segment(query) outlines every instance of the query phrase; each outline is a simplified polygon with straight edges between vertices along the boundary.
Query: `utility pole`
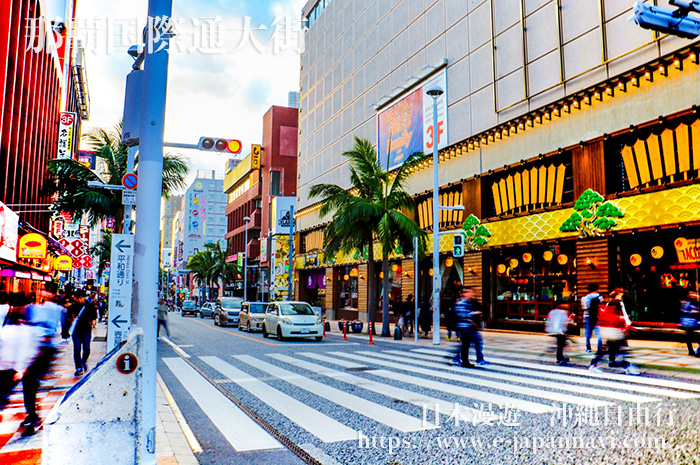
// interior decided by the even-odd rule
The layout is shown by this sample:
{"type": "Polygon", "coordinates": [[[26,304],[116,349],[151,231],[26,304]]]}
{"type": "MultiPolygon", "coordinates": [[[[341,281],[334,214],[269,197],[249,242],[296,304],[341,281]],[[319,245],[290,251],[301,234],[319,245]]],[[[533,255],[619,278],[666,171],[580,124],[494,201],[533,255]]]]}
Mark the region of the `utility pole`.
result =
{"type": "Polygon", "coordinates": [[[291,301],[293,300],[293,267],[294,245],[293,239],[295,222],[294,221],[294,206],[290,206],[290,210],[289,211],[290,215],[289,236],[289,257],[288,286],[288,300],[291,301]]]}

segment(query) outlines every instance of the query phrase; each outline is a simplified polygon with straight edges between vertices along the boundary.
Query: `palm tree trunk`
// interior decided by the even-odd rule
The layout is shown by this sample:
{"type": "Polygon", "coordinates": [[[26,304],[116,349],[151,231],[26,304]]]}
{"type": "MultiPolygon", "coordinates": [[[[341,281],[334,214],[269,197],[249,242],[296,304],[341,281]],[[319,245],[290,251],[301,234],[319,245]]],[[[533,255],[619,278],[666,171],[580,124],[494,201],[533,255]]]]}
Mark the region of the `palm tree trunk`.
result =
{"type": "MultiPolygon", "coordinates": [[[[374,278],[374,256],[373,245],[371,241],[368,250],[368,257],[367,284],[368,288],[367,291],[368,313],[369,321],[374,322],[374,319],[376,310],[376,306],[374,278]]],[[[373,335],[376,335],[376,332],[373,326],[373,335]]]]}
{"type": "Polygon", "coordinates": [[[382,282],[383,294],[383,302],[382,325],[382,337],[390,337],[389,308],[389,252],[388,248],[383,248],[382,263],[383,278],[382,282]]]}

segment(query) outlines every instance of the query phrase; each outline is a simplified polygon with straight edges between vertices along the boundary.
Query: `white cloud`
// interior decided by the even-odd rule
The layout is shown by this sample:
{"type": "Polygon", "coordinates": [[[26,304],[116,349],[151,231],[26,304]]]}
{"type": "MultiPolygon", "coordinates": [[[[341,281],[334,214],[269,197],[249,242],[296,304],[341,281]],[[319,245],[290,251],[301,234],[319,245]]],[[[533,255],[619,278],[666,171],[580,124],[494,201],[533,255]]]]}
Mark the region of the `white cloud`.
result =
{"type": "MultiPolygon", "coordinates": [[[[271,105],[287,105],[287,92],[299,90],[299,55],[292,51],[278,54],[260,53],[249,46],[235,53],[215,54],[191,53],[172,53],[169,66],[165,140],[171,142],[196,143],[201,135],[242,139],[245,154],[252,143],[260,143],[262,138],[262,117],[271,105]]],[[[88,54],[86,67],[91,101],[91,120],[83,127],[111,127],[122,115],[125,78],[131,67],[132,59],[122,50],[113,54],[88,54]]],[[[175,3],[173,17],[190,17],[195,14],[201,18],[219,16],[227,27],[242,23],[242,15],[252,16],[252,25],[270,24],[275,16],[289,16],[297,22],[305,0],[259,1],[254,8],[248,2],[248,11],[232,2],[187,2],[180,10],[175,3]]],[[[142,19],[146,14],[145,2],[138,0],[120,0],[112,2],[79,2],[78,15],[83,18],[105,17],[142,19]]],[[[166,149],[186,156],[192,164],[193,175],[198,170],[216,170],[221,177],[227,157],[203,152],[177,149],[166,149]]],[[[180,39],[186,39],[192,27],[182,29],[180,39]]]]}

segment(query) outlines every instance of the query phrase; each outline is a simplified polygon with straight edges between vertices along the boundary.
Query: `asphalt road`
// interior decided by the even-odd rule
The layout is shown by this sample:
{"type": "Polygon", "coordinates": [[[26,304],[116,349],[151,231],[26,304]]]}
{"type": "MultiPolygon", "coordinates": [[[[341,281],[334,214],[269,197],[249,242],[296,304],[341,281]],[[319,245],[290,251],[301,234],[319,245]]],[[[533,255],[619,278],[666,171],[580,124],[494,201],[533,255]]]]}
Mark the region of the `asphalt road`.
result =
{"type": "Polygon", "coordinates": [[[213,388],[210,380],[229,392],[279,432],[326,465],[344,464],[646,464],[651,463],[700,464],[700,384],[647,374],[637,377],[615,374],[594,375],[579,367],[561,367],[524,361],[484,348],[490,366],[468,369],[448,365],[450,345],[416,351],[411,347],[380,339],[374,346],[341,340],[336,331],[321,342],[309,340],[280,341],[238,331],[236,327],[218,328],[209,320],[170,314],[171,341],[178,349],[165,342],[159,343],[159,371],[205,451],[197,455],[201,464],[293,464],[304,462],[257,426],[228,399],[213,388]],[[209,381],[192,368],[190,363],[207,375],[209,381]]]}

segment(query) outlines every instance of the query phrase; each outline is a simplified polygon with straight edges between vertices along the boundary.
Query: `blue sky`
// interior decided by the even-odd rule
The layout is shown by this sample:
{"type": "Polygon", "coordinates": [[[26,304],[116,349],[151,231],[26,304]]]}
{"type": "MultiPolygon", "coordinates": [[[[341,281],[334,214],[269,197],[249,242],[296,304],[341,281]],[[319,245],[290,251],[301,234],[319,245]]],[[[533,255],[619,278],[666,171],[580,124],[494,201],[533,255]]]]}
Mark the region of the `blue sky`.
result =
{"type": "MultiPolygon", "coordinates": [[[[222,24],[225,31],[223,47],[213,47],[218,53],[172,51],[169,68],[165,139],[172,142],[196,143],[201,135],[242,139],[245,154],[253,143],[260,143],[262,136],[262,117],[271,105],[286,105],[288,91],[299,91],[299,54],[293,50],[277,53],[261,53],[249,44],[237,51],[231,52],[240,44],[245,16],[250,16],[251,30],[263,24],[269,27],[276,18],[290,17],[297,28],[301,10],[307,0],[267,0],[247,1],[213,0],[173,0],[173,18],[183,18],[179,39],[184,46],[192,46],[194,38],[201,30],[192,21],[211,22],[218,17],[217,24],[222,24]]],[[[77,15],[85,27],[84,35],[87,39],[86,66],[91,103],[91,118],[85,127],[111,127],[122,115],[125,76],[130,71],[132,59],[116,45],[110,54],[105,45],[104,24],[120,25],[129,24],[135,30],[140,30],[135,21],[144,21],[147,9],[147,0],[124,0],[104,1],[78,0],[77,15]]],[[[226,156],[177,149],[192,162],[192,169],[216,170],[220,177],[223,173],[226,156]]],[[[270,48],[271,29],[264,33],[253,32],[261,44],[270,48]]],[[[112,40],[122,40],[126,34],[112,33],[112,40]]]]}

